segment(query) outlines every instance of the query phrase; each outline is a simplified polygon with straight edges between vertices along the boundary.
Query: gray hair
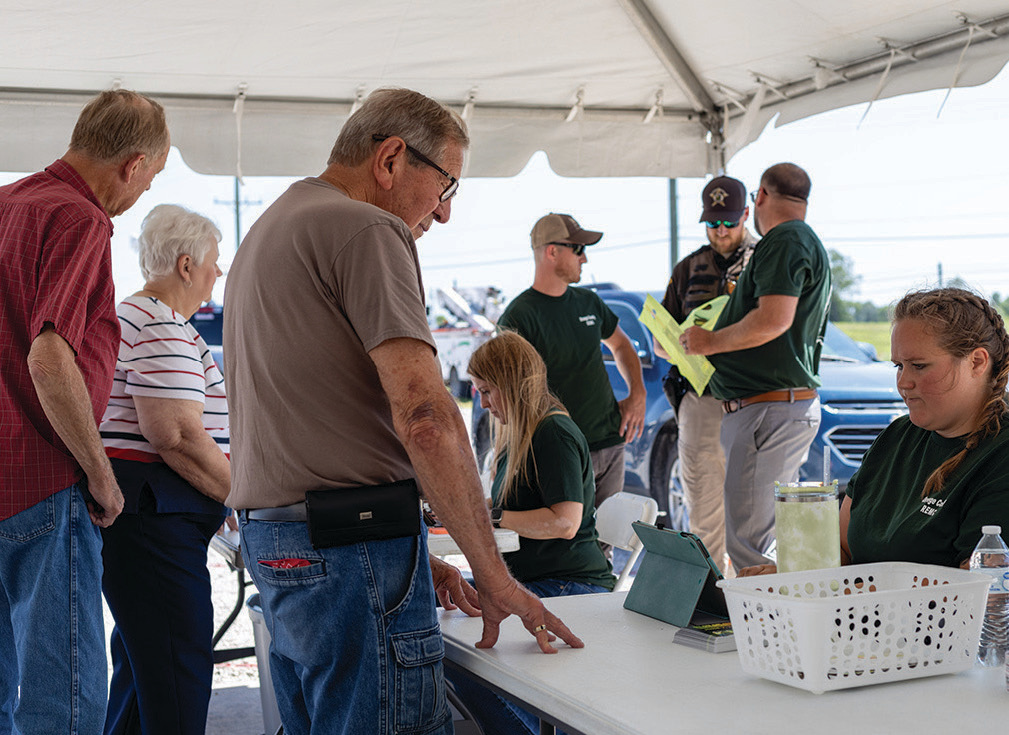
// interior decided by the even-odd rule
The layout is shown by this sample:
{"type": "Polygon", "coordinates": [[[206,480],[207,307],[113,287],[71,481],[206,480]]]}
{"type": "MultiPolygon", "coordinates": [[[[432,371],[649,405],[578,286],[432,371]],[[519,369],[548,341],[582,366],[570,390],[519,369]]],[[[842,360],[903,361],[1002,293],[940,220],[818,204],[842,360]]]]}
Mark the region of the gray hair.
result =
{"type": "Polygon", "coordinates": [[[157,158],[168,150],[170,140],[163,107],[152,98],[127,90],[120,89],[104,91],[90,101],[81,112],[71,137],[70,149],[104,163],[117,163],[130,156],[143,153],[149,159],[157,158]]]}
{"type": "Polygon", "coordinates": [[[221,242],[221,233],[214,223],[207,218],[177,205],[163,204],[155,207],[145,217],[137,243],[141,271],[145,280],[166,277],[174,271],[179,258],[183,255],[189,255],[200,266],[210,249],[210,240],[221,242]]]}
{"type": "MultiPolygon", "coordinates": [[[[438,160],[449,142],[454,142],[466,149],[470,143],[465,123],[459,115],[447,107],[416,91],[400,88],[385,88],[373,91],[343,126],[334,145],[327,163],[351,167],[359,165],[368,159],[377,146],[372,135],[398,136],[425,155],[438,160]]],[[[424,164],[414,161],[418,167],[424,164]]]]}

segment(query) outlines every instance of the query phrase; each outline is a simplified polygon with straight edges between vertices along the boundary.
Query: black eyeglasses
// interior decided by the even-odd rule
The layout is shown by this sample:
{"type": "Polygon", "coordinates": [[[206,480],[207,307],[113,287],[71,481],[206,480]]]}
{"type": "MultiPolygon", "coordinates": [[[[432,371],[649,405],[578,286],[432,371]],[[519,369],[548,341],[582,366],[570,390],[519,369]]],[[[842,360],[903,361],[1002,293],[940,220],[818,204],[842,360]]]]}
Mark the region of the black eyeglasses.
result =
{"type": "MultiPolygon", "coordinates": [[[[439,198],[440,202],[444,202],[450,199],[457,193],[459,186],[459,181],[454,177],[422,153],[404,141],[407,150],[418,160],[434,169],[444,176],[449,179],[449,183],[442,192],[439,198]]],[[[386,140],[392,136],[375,134],[372,137],[375,142],[381,142],[386,140]]]]}
{"type": "Polygon", "coordinates": [[[729,229],[734,229],[739,225],[739,221],[705,221],[704,223],[708,229],[716,229],[720,226],[723,226],[729,229]]]}
{"type": "Polygon", "coordinates": [[[552,242],[547,244],[562,246],[571,249],[576,257],[581,257],[584,253],[587,246],[583,244],[577,244],[558,242],[552,242]]]}
{"type": "Polygon", "coordinates": [[[749,195],[752,203],[755,203],[757,197],[759,193],[760,189],[758,187],[758,189],[750,192],[749,195]]]}

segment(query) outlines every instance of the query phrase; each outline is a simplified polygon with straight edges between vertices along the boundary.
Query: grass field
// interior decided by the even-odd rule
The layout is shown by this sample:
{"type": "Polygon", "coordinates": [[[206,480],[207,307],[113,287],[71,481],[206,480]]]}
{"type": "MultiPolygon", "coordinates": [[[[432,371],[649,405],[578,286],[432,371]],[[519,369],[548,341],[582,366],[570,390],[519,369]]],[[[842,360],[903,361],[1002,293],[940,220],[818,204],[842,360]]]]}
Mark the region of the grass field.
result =
{"type": "Polygon", "coordinates": [[[876,347],[879,360],[890,360],[890,324],[886,322],[836,322],[837,326],[855,341],[869,343],[876,347]]]}

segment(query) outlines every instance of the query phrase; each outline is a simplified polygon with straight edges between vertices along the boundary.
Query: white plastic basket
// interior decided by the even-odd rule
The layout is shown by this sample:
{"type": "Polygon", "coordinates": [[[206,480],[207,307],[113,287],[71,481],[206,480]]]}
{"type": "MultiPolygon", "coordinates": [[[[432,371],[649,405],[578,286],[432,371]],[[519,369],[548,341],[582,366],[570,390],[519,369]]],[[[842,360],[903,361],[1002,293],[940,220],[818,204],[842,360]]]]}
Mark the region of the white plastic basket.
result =
{"type": "Polygon", "coordinates": [[[741,666],[748,673],[817,693],[826,691],[960,671],[970,668],[975,660],[990,577],[954,568],[908,563],[877,563],[838,568],[722,580],[717,584],[724,589],[741,666]]]}

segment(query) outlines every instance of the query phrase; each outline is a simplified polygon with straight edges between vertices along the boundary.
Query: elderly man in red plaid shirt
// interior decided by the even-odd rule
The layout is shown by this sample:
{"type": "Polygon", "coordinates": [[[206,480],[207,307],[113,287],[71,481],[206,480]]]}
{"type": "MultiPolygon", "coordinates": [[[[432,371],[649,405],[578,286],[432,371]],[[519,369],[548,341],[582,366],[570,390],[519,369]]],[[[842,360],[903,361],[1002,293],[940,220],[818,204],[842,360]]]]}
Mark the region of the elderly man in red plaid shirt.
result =
{"type": "Polygon", "coordinates": [[[123,499],[96,428],[111,392],[120,332],[115,310],[111,260],[112,217],[129,210],[164,165],[170,144],[163,108],[151,99],[127,90],[105,91],[86,105],[76,124],[67,153],[43,171],[0,188],[0,452],[0,732],[101,733],[105,714],[107,670],[101,600],[101,537],[97,526],[109,526],[123,508],[123,499]]]}

